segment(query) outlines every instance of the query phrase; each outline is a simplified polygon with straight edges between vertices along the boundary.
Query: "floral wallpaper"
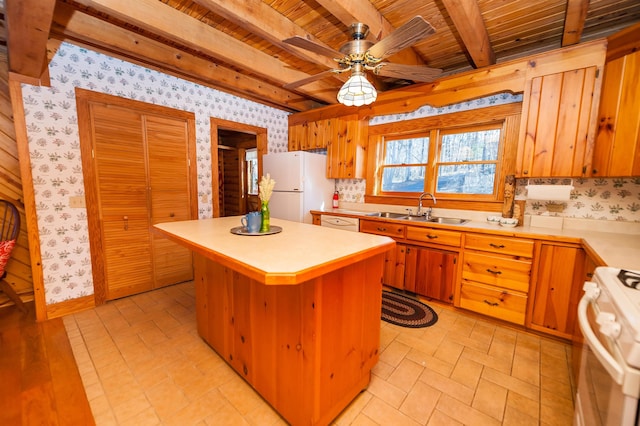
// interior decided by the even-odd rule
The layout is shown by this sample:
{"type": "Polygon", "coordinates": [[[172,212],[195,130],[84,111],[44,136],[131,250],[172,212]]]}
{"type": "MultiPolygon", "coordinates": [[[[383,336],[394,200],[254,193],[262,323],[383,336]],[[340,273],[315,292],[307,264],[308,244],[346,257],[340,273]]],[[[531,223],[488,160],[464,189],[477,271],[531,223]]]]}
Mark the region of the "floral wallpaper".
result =
{"type": "Polygon", "coordinates": [[[547,185],[573,185],[569,201],[564,202],[537,200],[527,200],[524,214],[560,216],[572,218],[640,222],[640,176],[630,178],[605,178],[583,179],[518,179],[516,183],[516,197],[526,198],[526,187],[529,183],[547,185]],[[562,205],[563,212],[553,212],[554,208],[548,209],[549,203],[562,205]]]}
{"type": "Polygon", "coordinates": [[[196,123],[199,217],[206,218],[212,215],[211,161],[210,156],[210,117],[214,117],[267,128],[269,152],[287,151],[288,113],[283,111],[167,75],[63,42],[49,65],[51,87],[23,85],[23,101],[26,119],[43,264],[44,282],[47,305],[92,294],[93,286],[86,209],[69,207],[69,196],[85,196],[79,145],[75,97],[76,87],[196,113],[196,123]]]}

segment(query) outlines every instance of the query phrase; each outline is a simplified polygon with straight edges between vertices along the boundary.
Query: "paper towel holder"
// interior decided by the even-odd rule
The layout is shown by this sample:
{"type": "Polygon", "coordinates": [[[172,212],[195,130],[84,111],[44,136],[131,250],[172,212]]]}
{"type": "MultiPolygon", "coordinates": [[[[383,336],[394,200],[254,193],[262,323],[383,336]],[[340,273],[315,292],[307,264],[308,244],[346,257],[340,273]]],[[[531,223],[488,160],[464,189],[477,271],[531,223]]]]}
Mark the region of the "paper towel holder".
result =
{"type": "Polygon", "coordinates": [[[570,184],[566,185],[566,184],[561,185],[547,184],[531,185],[529,179],[527,182],[527,199],[554,201],[566,201],[570,200],[571,192],[574,188],[573,183],[573,179],[571,179],[570,184]]]}

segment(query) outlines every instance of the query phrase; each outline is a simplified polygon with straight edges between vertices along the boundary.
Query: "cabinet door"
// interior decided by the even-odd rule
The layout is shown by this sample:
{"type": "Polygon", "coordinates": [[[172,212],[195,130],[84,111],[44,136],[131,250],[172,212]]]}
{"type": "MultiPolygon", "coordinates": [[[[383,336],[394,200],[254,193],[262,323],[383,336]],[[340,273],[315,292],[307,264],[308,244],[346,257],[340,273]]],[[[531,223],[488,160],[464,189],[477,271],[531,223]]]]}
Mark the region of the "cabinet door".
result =
{"type": "Polygon", "coordinates": [[[395,248],[388,251],[385,255],[385,262],[383,280],[383,284],[399,289],[404,289],[405,273],[405,259],[406,245],[402,244],[396,244],[395,248]]]}
{"type": "Polygon", "coordinates": [[[140,113],[126,109],[96,104],[92,104],[91,109],[93,137],[94,167],[96,178],[95,183],[98,195],[99,224],[104,260],[104,274],[106,298],[110,300],[153,289],[153,265],[150,247],[150,224],[147,201],[147,180],[143,134],[143,121],[140,113]]]}
{"type": "Polygon", "coordinates": [[[550,333],[565,338],[571,339],[574,331],[578,304],[585,276],[585,252],[579,247],[565,246],[543,243],[537,258],[537,269],[530,321],[531,328],[550,333]]]}
{"type": "Polygon", "coordinates": [[[288,151],[295,151],[302,150],[308,138],[308,124],[305,122],[300,124],[294,125],[290,125],[288,129],[288,151]]]}
{"type": "Polygon", "coordinates": [[[525,90],[519,140],[516,175],[520,177],[578,177],[590,175],[597,116],[601,79],[598,66],[584,68],[532,78],[525,90]]]}
{"type": "Polygon", "coordinates": [[[447,303],[452,303],[453,299],[453,289],[457,259],[457,253],[435,249],[413,246],[407,246],[405,259],[405,290],[427,297],[447,303]]]}
{"type": "Polygon", "coordinates": [[[327,143],[327,178],[344,178],[348,179],[359,178],[365,178],[365,171],[367,135],[366,134],[367,125],[365,120],[359,120],[357,115],[336,118],[332,127],[332,136],[327,143]]]}
{"type": "MultiPolygon", "coordinates": [[[[168,117],[146,116],[145,121],[149,170],[151,224],[166,222],[190,220],[191,192],[189,181],[188,132],[187,124],[184,119],[175,119],[168,117]]],[[[164,286],[193,279],[192,255],[190,250],[152,232],[152,248],[154,265],[155,287],[164,286]]]]}
{"type": "Polygon", "coordinates": [[[612,61],[606,65],[603,86],[594,156],[593,171],[593,176],[640,176],[640,113],[640,97],[637,93],[640,89],[640,52],[635,52],[612,61]]]}

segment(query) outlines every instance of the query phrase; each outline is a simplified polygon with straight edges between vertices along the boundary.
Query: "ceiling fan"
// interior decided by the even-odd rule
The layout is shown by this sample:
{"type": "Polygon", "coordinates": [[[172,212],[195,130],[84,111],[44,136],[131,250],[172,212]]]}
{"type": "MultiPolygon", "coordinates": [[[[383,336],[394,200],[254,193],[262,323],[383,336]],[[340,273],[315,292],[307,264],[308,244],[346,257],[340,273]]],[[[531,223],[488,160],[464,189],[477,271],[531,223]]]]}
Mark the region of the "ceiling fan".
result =
{"type": "Polygon", "coordinates": [[[434,33],[435,29],[422,16],[416,16],[376,43],[366,39],[369,29],[366,24],[355,23],[350,26],[352,40],[344,44],[338,51],[300,36],[296,36],[283,40],[283,42],[332,58],[337,62],[338,68],[328,70],[294,82],[286,84],[283,88],[292,89],[307,84],[332,74],[339,74],[351,71],[352,77],[358,77],[375,90],[364,78],[365,70],[377,75],[423,82],[433,81],[443,70],[423,66],[399,64],[383,61],[386,58],[412,45],[422,39],[434,33]]]}

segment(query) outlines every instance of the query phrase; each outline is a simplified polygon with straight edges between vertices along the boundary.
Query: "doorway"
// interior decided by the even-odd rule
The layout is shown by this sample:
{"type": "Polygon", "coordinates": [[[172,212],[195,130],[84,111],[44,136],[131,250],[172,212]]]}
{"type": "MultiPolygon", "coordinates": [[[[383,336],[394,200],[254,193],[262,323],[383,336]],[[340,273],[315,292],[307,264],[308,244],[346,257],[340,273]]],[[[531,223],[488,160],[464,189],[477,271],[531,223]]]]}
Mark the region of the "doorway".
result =
{"type": "Polygon", "coordinates": [[[250,211],[257,211],[260,205],[258,195],[257,183],[261,175],[262,165],[262,157],[267,151],[267,129],[219,119],[211,118],[211,138],[212,142],[211,153],[213,169],[212,177],[213,217],[242,215],[250,211]]]}

